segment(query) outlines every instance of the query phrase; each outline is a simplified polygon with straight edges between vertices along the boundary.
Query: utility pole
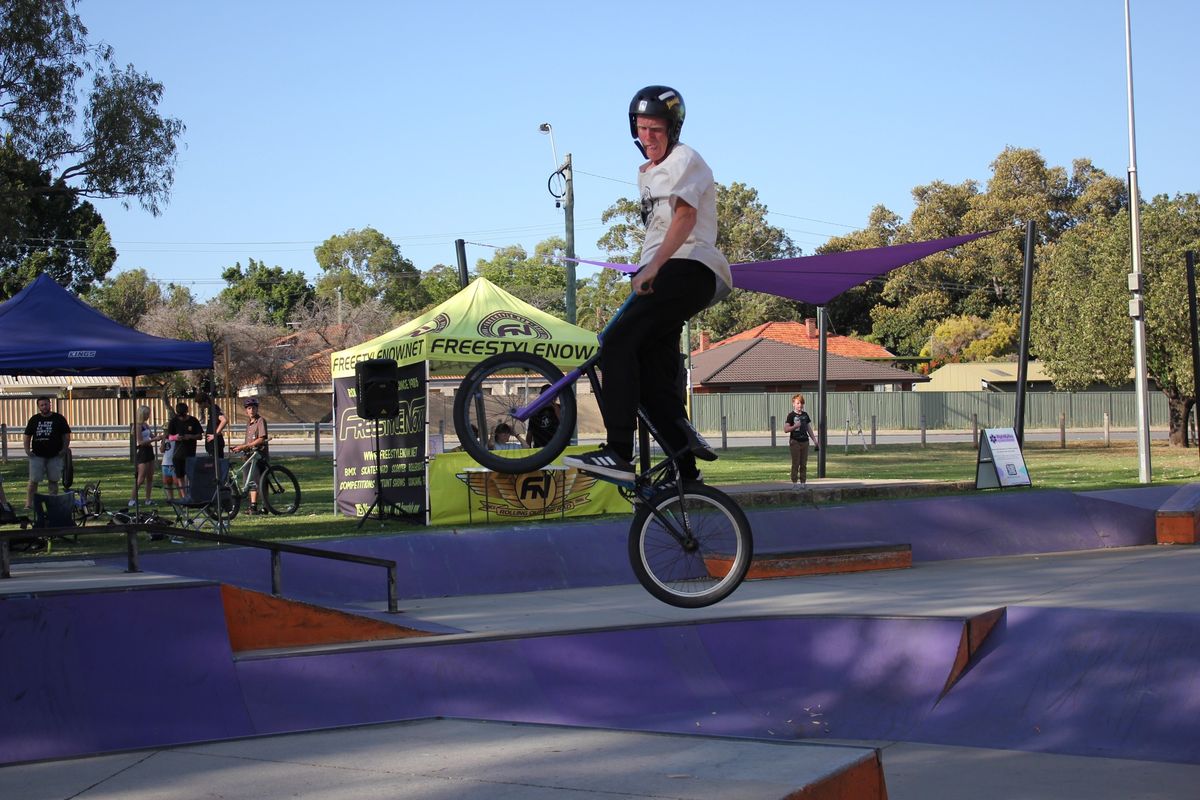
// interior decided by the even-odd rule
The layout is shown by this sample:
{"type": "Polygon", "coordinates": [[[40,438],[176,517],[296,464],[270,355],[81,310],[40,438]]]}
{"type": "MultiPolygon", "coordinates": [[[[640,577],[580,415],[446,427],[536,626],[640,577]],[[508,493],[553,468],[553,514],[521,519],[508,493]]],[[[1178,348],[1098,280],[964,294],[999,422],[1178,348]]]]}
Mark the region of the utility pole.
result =
{"type": "Polygon", "coordinates": [[[574,224],[574,213],[572,155],[568,152],[560,170],[565,180],[565,193],[563,201],[565,219],[566,261],[566,289],[565,302],[567,323],[576,324],[576,274],[574,224]]]}
{"type": "Polygon", "coordinates": [[[577,322],[576,305],[576,256],[574,238],[574,207],[572,157],[570,153],[566,154],[564,161],[559,165],[554,139],[553,126],[549,123],[540,123],[539,131],[550,138],[553,162],[556,167],[547,184],[547,188],[556,201],[556,208],[563,207],[565,216],[565,238],[566,276],[565,301],[566,319],[571,325],[577,322]],[[561,177],[565,184],[562,193],[556,191],[554,181],[555,177],[561,177]]]}

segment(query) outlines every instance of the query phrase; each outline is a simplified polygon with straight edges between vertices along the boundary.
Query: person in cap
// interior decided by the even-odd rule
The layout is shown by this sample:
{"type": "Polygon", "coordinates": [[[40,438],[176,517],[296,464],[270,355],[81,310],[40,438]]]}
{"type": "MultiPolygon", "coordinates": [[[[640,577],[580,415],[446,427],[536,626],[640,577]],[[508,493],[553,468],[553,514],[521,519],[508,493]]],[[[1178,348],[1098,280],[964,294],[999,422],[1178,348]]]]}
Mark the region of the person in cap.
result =
{"type": "Polygon", "coordinates": [[[268,428],[266,419],[261,416],[258,398],[248,397],[243,403],[247,418],[243,444],[231,446],[231,452],[243,453],[248,459],[256,452],[260,452],[264,457],[253,465],[249,493],[250,506],[247,512],[253,514],[258,512],[258,485],[262,472],[265,468],[269,454],[268,443],[268,428]]]}

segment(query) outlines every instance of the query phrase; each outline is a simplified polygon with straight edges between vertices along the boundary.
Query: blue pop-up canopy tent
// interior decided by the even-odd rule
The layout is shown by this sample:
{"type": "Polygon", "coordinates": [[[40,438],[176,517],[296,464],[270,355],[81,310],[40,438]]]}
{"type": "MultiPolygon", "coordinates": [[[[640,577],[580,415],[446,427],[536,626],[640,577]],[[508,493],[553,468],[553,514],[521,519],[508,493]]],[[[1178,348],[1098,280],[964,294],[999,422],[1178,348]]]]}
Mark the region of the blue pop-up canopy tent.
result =
{"type": "MultiPolygon", "coordinates": [[[[69,293],[43,272],[33,282],[0,306],[0,375],[115,375],[131,377],[131,401],[136,406],[136,376],[170,371],[211,368],[214,362],[211,343],[178,340],[152,336],[117,323],[69,293]]],[[[130,421],[137,421],[135,412],[130,421]]]]}
{"type": "Polygon", "coordinates": [[[107,375],[134,376],[180,370],[211,368],[213,364],[212,344],[155,337],[119,324],[72,295],[44,273],[14,296],[0,305],[0,375],[107,375]]]}

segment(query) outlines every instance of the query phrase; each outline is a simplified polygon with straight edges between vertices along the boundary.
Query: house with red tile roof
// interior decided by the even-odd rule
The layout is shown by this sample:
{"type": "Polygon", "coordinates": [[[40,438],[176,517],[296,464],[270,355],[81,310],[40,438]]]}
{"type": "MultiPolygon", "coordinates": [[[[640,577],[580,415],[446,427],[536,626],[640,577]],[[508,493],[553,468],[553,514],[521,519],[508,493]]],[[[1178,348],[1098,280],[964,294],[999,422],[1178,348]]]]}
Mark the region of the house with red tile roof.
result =
{"type": "MultiPolygon", "coordinates": [[[[735,342],[758,339],[765,339],[814,350],[819,350],[819,332],[816,319],[809,318],[802,322],[768,322],[711,344],[705,332],[700,335],[700,345],[694,353],[701,352],[709,348],[735,342]]],[[[836,334],[826,331],[827,350],[828,354],[851,358],[873,360],[893,360],[896,356],[885,348],[855,337],[836,334]]]]}
{"type": "MultiPolygon", "coordinates": [[[[817,390],[819,375],[819,354],[817,350],[764,338],[728,340],[718,346],[694,353],[692,357],[691,384],[694,393],[800,392],[817,390]]],[[[929,381],[928,377],[896,368],[876,361],[866,361],[827,353],[826,378],[829,391],[911,391],[914,384],[929,381]]]]}

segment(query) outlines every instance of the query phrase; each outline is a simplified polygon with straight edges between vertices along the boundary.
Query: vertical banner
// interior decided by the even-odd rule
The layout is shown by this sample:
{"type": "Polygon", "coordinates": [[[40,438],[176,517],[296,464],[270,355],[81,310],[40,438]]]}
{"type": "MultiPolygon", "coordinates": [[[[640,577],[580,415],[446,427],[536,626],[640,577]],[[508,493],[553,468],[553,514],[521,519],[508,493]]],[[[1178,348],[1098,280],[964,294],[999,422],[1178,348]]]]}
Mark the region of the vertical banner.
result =
{"type": "Polygon", "coordinates": [[[361,518],[378,498],[376,511],[380,516],[412,518],[424,523],[427,505],[426,480],[426,370],[424,361],[398,368],[399,416],[390,419],[364,420],[357,415],[356,380],[354,376],[334,378],[335,461],[335,502],[338,513],[361,518]],[[378,452],[375,446],[378,425],[378,452]]]}

